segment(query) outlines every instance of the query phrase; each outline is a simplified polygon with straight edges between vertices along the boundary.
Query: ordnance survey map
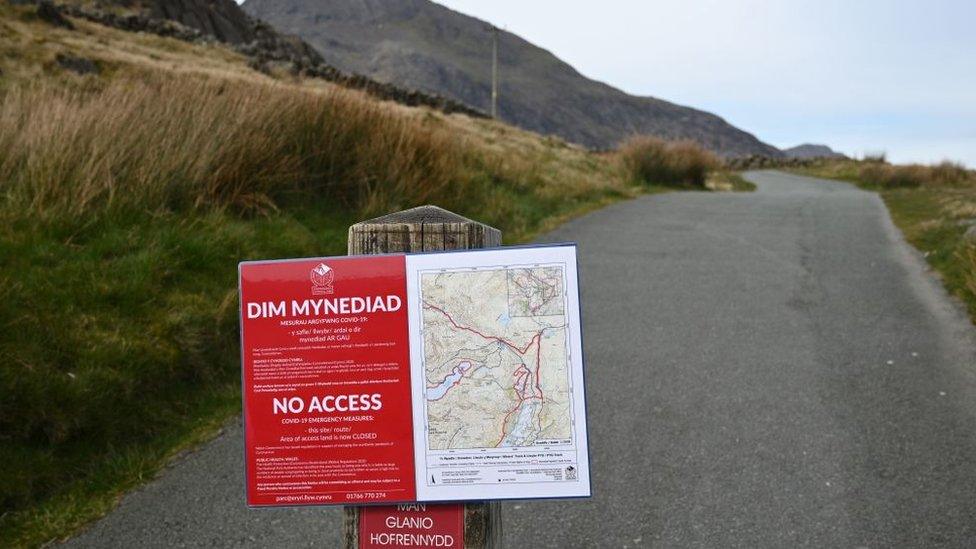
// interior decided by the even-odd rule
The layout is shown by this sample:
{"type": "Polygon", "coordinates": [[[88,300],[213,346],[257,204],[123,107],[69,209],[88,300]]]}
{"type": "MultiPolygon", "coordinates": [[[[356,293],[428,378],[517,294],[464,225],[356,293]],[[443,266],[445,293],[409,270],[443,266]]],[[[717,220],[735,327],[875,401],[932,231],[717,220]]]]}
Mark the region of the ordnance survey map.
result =
{"type": "Polygon", "coordinates": [[[449,261],[440,254],[409,256],[408,274],[411,315],[411,347],[414,384],[413,398],[418,492],[431,499],[452,499],[455,492],[474,493],[484,498],[585,496],[589,494],[576,258],[574,245],[451,253],[449,261]]]}
{"type": "Polygon", "coordinates": [[[421,273],[421,287],[428,448],[433,450],[514,447],[530,446],[548,442],[569,443],[572,437],[568,363],[569,357],[564,285],[565,265],[421,273]]]}

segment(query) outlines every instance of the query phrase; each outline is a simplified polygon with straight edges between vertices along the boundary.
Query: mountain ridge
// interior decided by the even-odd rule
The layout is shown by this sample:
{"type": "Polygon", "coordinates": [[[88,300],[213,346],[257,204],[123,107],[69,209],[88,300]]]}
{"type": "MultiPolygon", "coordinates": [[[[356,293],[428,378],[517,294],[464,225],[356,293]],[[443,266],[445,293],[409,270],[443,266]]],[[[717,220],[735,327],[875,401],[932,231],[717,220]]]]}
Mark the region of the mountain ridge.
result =
{"type": "MultiPolygon", "coordinates": [[[[335,0],[325,3],[308,0],[247,0],[242,6],[245,12],[289,34],[296,34],[316,48],[328,62],[345,71],[363,74],[378,80],[443,95],[485,111],[490,110],[490,40],[487,23],[426,0],[335,0]]],[[[761,155],[781,158],[782,152],[716,115],[649,96],[634,96],[585,76],[548,51],[506,31],[499,31],[499,113],[503,120],[540,133],[557,135],[567,140],[598,149],[612,148],[632,134],[648,134],[670,139],[691,139],[724,156],[761,155]]]]}
{"type": "Polygon", "coordinates": [[[805,159],[824,158],[846,158],[846,155],[833,150],[828,145],[821,144],[804,143],[793,147],[783,149],[783,153],[789,158],[805,159]]]}

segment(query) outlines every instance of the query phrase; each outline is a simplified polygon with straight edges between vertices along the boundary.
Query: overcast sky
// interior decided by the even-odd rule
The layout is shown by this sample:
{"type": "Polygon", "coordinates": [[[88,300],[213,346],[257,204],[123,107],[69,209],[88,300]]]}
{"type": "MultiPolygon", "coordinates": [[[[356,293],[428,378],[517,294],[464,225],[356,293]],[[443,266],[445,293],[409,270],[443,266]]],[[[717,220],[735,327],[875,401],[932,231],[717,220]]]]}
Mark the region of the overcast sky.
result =
{"type": "Polygon", "coordinates": [[[850,155],[883,150],[896,162],[955,159],[976,168],[976,0],[826,0],[810,1],[712,0],[707,1],[541,0],[438,0],[441,4],[494,23],[556,54],[588,76],[611,84],[633,94],[653,96],[711,111],[775,146],[786,147],[805,142],[825,143],[850,155]]]}

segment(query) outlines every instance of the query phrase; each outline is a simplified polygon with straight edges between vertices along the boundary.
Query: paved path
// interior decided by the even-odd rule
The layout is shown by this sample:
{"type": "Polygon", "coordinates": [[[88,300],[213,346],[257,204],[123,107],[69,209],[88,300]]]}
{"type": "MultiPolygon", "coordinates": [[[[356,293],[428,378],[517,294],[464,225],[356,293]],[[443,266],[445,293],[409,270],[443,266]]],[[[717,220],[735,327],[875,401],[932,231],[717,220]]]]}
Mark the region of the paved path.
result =
{"type": "MultiPolygon", "coordinates": [[[[594,497],[588,501],[507,503],[504,518],[507,547],[976,547],[976,354],[972,327],[892,225],[880,199],[847,185],[769,172],[748,174],[760,189],[750,194],[680,193],[644,197],[585,216],[544,237],[548,241],[578,240],[581,255],[594,497]]],[[[249,511],[243,507],[241,432],[234,424],[221,437],[168,469],[159,480],[125,498],[117,511],[71,542],[76,546],[261,546],[336,546],[340,524],[337,509],[249,511]]]]}

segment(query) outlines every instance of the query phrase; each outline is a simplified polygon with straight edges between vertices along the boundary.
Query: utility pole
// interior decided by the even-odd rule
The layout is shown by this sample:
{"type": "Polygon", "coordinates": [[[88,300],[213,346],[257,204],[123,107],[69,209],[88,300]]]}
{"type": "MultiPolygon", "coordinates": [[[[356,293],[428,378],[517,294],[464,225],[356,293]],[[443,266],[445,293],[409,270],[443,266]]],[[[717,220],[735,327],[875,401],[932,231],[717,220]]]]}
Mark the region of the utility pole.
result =
{"type": "Polygon", "coordinates": [[[497,119],[498,117],[497,105],[498,89],[498,46],[499,30],[496,26],[492,25],[487,28],[492,36],[492,79],[491,102],[491,117],[497,119]]]}

